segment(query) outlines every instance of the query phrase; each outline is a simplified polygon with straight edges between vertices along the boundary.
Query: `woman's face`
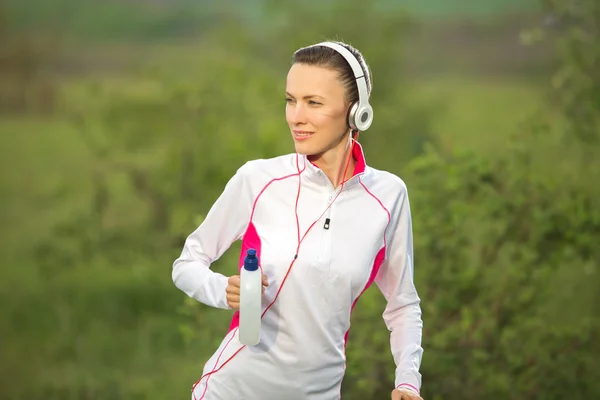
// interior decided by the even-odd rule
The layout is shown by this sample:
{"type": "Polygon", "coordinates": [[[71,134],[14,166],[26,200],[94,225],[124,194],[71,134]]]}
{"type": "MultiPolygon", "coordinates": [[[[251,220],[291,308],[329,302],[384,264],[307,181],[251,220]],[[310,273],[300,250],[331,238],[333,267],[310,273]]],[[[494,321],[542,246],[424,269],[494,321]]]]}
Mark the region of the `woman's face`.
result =
{"type": "Polygon", "coordinates": [[[287,77],[286,88],[286,118],[295,144],[296,152],[309,156],[322,156],[329,151],[345,144],[343,140],[348,131],[347,120],[348,105],[345,99],[346,90],[338,78],[338,72],[328,68],[296,63],[291,67],[287,77]]]}

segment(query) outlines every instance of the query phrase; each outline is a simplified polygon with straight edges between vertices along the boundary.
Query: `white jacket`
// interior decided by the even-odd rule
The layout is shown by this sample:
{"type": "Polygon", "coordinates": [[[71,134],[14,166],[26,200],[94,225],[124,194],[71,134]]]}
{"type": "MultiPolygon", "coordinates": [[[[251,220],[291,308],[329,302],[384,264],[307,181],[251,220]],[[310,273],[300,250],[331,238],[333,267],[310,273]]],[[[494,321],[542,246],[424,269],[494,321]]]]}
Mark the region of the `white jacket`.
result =
{"type": "Polygon", "coordinates": [[[202,223],[187,239],[180,257],[174,262],[172,275],[175,285],[189,296],[209,306],[230,310],[226,300],[227,277],[211,270],[210,266],[238,239],[243,239],[239,265],[241,269],[247,248],[257,249],[261,267],[269,282],[263,298],[263,310],[268,309],[262,319],[260,344],[250,347],[241,346],[237,336],[238,312],[234,314],[230,329],[219,347],[205,365],[201,379],[192,388],[192,400],[230,400],[238,398],[264,400],[339,400],[341,384],[345,371],[345,345],[350,326],[350,312],[363,292],[375,281],[388,303],[382,317],[391,332],[391,350],[396,365],[395,384],[418,392],[421,384],[420,365],[423,351],[421,345],[422,326],[420,301],[413,282],[413,251],[411,218],[406,186],[396,175],[367,167],[360,144],[354,143],[353,155],[357,161],[354,176],[336,190],[323,172],[304,157],[295,153],[274,158],[250,161],[240,168],[228,183],[202,223]]]}

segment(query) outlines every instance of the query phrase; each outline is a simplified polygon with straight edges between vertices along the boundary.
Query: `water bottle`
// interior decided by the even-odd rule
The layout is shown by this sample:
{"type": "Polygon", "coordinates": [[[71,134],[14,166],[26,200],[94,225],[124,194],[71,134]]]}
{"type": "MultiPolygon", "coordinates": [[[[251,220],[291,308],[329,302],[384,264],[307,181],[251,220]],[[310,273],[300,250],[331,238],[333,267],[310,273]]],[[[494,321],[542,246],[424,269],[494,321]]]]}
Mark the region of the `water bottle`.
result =
{"type": "Polygon", "coordinates": [[[258,259],[255,249],[248,249],[240,275],[241,282],[240,287],[239,331],[239,339],[242,344],[251,346],[259,343],[262,307],[261,308],[262,296],[262,281],[261,272],[258,265],[258,259]]]}

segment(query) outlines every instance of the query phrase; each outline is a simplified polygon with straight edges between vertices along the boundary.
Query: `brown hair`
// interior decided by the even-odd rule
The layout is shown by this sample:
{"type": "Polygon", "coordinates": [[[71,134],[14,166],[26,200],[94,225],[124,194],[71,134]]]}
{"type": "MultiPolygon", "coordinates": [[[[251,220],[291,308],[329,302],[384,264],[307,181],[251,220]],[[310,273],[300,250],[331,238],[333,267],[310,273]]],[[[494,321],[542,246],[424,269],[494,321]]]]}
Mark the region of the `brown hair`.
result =
{"type": "MultiPolygon", "coordinates": [[[[346,89],[346,100],[351,104],[359,100],[358,90],[355,77],[351,67],[343,56],[333,49],[325,46],[312,45],[298,49],[294,54],[293,59],[293,64],[297,63],[322,67],[329,68],[338,72],[340,80],[346,89]]],[[[336,43],[344,47],[352,53],[358,61],[363,71],[365,77],[367,88],[367,92],[371,94],[371,75],[368,67],[361,53],[352,46],[342,42],[334,41],[336,43]]]]}

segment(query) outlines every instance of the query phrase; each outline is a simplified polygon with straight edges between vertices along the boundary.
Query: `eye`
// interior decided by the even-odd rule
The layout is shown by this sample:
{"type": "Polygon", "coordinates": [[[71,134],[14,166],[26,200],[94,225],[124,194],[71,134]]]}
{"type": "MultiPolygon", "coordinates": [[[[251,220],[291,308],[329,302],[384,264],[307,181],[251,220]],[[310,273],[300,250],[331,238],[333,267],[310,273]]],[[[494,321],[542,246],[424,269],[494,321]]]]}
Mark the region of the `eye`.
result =
{"type": "Polygon", "coordinates": [[[287,104],[288,103],[294,102],[293,101],[293,99],[288,97],[287,96],[285,100],[287,104]]]}
{"type": "Polygon", "coordinates": [[[309,99],[309,104],[312,105],[320,105],[323,103],[316,102],[318,101],[310,100],[309,99]]]}

